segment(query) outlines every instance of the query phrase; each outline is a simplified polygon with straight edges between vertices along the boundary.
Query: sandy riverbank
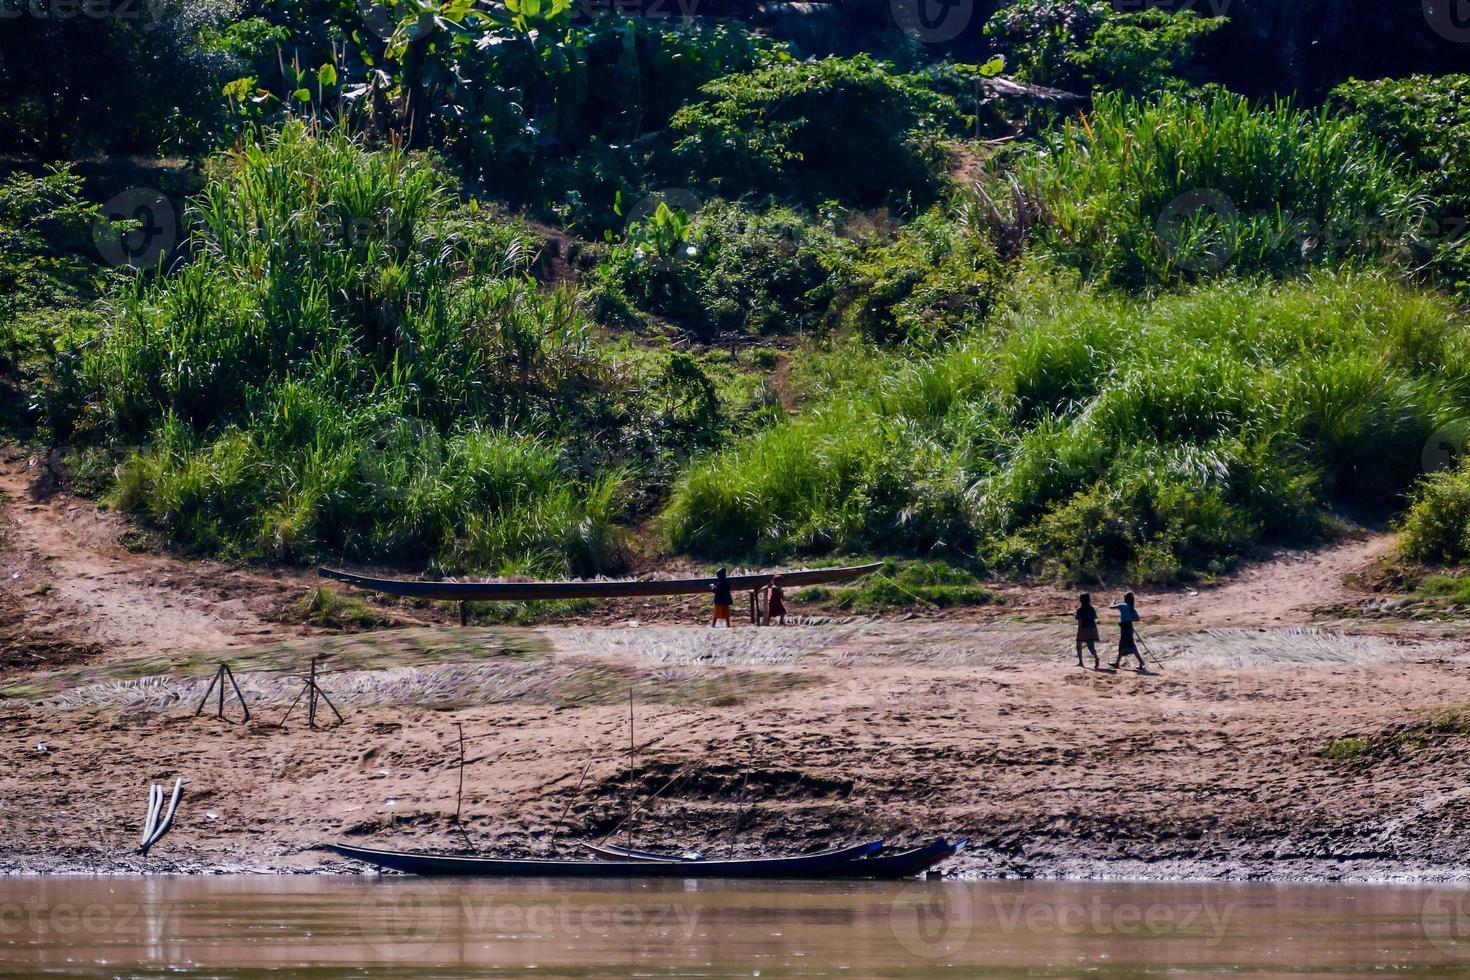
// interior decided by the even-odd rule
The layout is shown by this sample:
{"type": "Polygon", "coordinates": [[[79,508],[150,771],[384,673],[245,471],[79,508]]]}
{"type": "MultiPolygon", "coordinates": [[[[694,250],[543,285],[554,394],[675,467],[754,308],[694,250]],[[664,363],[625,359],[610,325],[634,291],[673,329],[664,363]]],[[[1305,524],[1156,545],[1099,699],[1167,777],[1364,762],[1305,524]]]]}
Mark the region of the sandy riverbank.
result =
{"type": "Polygon", "coordinates": [[[1391,538],[1370,535],[1309,554],[1278,554],[1211,588],[1141,594],[1147,633],[1163,665],[1145,673],[1080,670],[1070,661],[1067,596],[1054,590],[1007,588],[1003,603],[960,614],[713,632],[685,623],[697,612],[675,603],[593,611],[576,624],[540,629],[453,628],[446,610],[395,611],[397,628],[337,637],[278,615],[313,584],[307,576],[236,569],[120,548],[116,519],[63,496],[28,500],[24,473],[6,469],[0,684],[0,871],[349,871],[314,847],[336,838],[399,848],[464,848],[456,826],[459,726],[467,738],[462,810],[472,846],[499,854],[545,854],[616,829],[631,797],[643,802],[633,839],[728,853],[781,852],[870,836],[909,841],[945,833],[973,840],[952,868],[966,874],[1110,877],[1463,878],[1470,866],[1463,826],[1470,796],[1464,725],[1432,730],[1425,720],[1470,703],[1470,661],[1463,623],[1362,618],[1354,577],[1390,551],[1391,538]],[[134,854],[149,783],[179,776],[188,783],[176,828],[145,862],[134,854]],[[348,719],[339,729],[309,731],[300,712],[280,725],[311,655],[329,654],[324,685],[348,719]],[[248,725],[191,715],[218,660],[232,663],[255,713],[248,725]],[[627,696],[634,689],[637,751],[629,766],[627,696]]]}

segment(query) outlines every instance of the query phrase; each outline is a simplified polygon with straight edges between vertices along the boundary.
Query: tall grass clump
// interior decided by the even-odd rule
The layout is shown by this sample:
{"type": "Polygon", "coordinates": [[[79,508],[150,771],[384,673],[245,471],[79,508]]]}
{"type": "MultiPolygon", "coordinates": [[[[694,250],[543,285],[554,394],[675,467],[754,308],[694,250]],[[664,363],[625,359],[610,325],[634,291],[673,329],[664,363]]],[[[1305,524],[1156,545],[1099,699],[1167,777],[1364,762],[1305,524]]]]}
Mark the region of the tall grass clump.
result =
{"type": "Polygon", "coordinates": [[[1123,571],[1135,579],[1163,581],[1222,569],[1262,539],[1307,540],[1325,533],[1333,506],[1390,507],[1415,477],[1428,434],[1470,403],[1470,367],[1461,318],[1446,301],[1402,287],[1380,274],[1323,274],[1283,285],[1226,281],[1152,299],[1119,297],[1053,278],[1026,283],[989,329],[946,351],[894,369],[879,381],[838,393],[811,412],[694,465],[677,484],[663,520],[674,546],[711,554],[779,554],[872,550],[973,557],[995,568],[1082,581],[1123,571]]]}
{"type": "Polygon", "coordinates": [[[171,274],[137,282],[114,300],[108,329],[83,358],[92,426],[142,447],[121,467],[117,495],[123,507],[147,516],[183,543],[229,553],[303,559],[326,551],[355,557],[427,560],[444,567],[566,573],[599,571],[615,563],[620,476],[616,466],[583,465],[570,440],[595,433],[605,377],[584,318],[565,293],[541,291],[525,274],[532,244],[514,224],[463,210],[445,178],[426,162],[393,149],[369,151],[348,135],[293,125],[213,161],[213,178],[191,207],[193,261],[171,274]]]}
{"type": "Polygon", "coordinates": [[[1045,209],[1041,238],[1045,250],[1089,277],[1132,289],[1222,275],[1281,274],[1322,262],[1388,254],[1416,228],[1424,206],[1414,181],[1402,174],[1354,116],[1300,111],[1281,101],[1261,107],[1227,92],[1211,90],[1202,94],[1165,93],[1150,101],[1113,94],[1098,95],[1092,109],[1046,137],[1041,148],[1021,165],[1023,180],[1045,209]]]}

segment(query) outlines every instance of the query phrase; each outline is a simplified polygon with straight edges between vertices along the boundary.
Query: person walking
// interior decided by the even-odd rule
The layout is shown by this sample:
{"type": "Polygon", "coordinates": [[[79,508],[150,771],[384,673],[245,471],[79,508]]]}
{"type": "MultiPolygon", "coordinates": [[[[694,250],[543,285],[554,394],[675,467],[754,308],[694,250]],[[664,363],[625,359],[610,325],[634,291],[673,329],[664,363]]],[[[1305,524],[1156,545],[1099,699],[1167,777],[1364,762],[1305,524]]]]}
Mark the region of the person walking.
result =
{"type": "Polygon", "coordinates": [[[781,626],[785,625],[786,608],[784,602],[784,590],[781,584],[781,576],[774,576],[766,590],[767,594],[766,598],[765,623],[769,626],[774,619],[781,626]]]}
{"type": "Polygon", "coordinates": [[[1135,634],[1135,624],[1140,618],[1135,606],[1135,595],[1131,592],[1126,592],[1121,602],[1115,603],[1110,607],[1119,613],[1120,635],[1117,656],[1111,666],[1115,669],[1119,668],[1124,657],[1131,655],[1137,659],[1139,671],[1146,671],[1146,664],[1138,650],[1135,634]]]}
{"type": "Polygon", "coordinates": [[[1100,660],[1096,645],[1101,640],[1097,624],[1098,614],[1092,603],[1090,594],[1084,593],[1079,595],[1079,605],[1074,615],[1077,624],[1076,639],[1076,653],[1079,667],[1085,667],[1082,654],[1084,643],[1090,652],[1095,670],[1100,668],[1100,660]]]}
{"type": "Polygon", "coordinates": [[[727,628],[732,628],[731,619],[731,607],[733,603],[732,593],[725,568],[719,568],[716,573],[715,580],[711,586],[714,603],[714,613],[710,624],[711,628],[715,627],[719,621],[723,620],[727,628]]]}

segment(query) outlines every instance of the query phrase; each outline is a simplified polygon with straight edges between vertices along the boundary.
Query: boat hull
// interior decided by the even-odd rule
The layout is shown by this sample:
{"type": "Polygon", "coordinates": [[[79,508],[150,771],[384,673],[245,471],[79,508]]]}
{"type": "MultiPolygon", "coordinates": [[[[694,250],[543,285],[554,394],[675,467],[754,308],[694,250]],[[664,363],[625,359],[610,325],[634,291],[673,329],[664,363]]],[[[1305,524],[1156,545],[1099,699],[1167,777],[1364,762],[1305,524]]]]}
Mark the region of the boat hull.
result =
{"type": "MultiPolygon", "coordinates": [[[[710,593],[715,578],[539,582],[438,582],[374,577],[323,567],[318,569],[318,576],[362,588],[398,596],[453,601],[526,601],[581,598],[597,599],[700,594],[710,593]]],[[[851,580],[876,571],[881,567],[879,562],[867,565],[731,576],[726,579],[733,592],[763,588],[778,573],[787,588],[851,580]]]]}
{"type": "Polygon", "coordinates": [[[788,879],[836,878],[853,876],[849,869],[865,856],[881,849],[881,841],[817,854],[778,858],[686,861],[623,860],[619,861],[572,861],[525,859],[499,859],[457,855],[396,852],[336,843],[327,847],[340,856],[390,870],[419,875],[454,876],[597,878],[721,878],[788,879]]]}

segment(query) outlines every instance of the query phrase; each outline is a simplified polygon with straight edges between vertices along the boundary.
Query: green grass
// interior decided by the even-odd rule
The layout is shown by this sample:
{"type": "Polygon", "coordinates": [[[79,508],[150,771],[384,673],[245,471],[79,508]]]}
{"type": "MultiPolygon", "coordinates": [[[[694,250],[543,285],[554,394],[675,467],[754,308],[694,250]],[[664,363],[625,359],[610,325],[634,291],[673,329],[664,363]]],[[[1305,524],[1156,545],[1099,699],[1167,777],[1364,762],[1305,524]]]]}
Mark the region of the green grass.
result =
{"type": "Polygon", "coordinates": [[[1244,98],[1216,90],[1206,94],[1165,94],[1154,100],[1136,100],[1113,94],[1099,95],[1090,112],[1056,130],[1020,167],[1022,179],[1046,211],[1040,234],[1043,250],[1091,277],[1134,289],[1219,275],[1283,274],[1324,262],[1387,256],[1412,234],[1425,208],[1416,182],[1398,169],[1353,116],[1298,111],[1283,101],[1259,107],[1244,98]]]}
{"type": "Polygon", "coordinates": [[[389,613],[354,597],[341,595],[329,587],[321,586],[309,591],[286,609],[286,615],[289,619],[327,628],[341,630],[363,630],[392,625],[396,618],[389,613]]]}
{"type": "Polygon", "coordinates": [[[214,178],[193,205],[195,260],[166,278],[141,280],[117,297],[109,329],[80,353],[85,398],[79,412],[95,438],[139,440],[146,446],[119,467],[116,501],[184,544],[227,554],[304,561],[321,554],[433,563],[442,569],[584,574],[616,568],[621,557],[615,526],[625,471],[597,447],[619,447],[605,435],[608,380],[585,317],[563,290],[542,291],[524,276],[533,244],[518,224],[461,207],[446,178],[423,160],[392,150],[370,151],[340,131],[321,133],[292,124],[213,162],[214,178]]]}
{"type": "Polygon", "coordinates": [[[815,586],[794,591],[791,597],[793,606],[813,606],[863,614],[903,611],[918,611],[993,604],[1001,601],[996,594],[982,585],[970,574],[947,564],[936,562],[886,562],[882,569],[849,587],[815,586]]]}
{"type": "Polygon", "coordinates": [[[1455,604],[1470,604],[1470,576],[1454,576],[1437,574],[1425,577],[1419,584],[1417,591],[1424,595],[1447,600],[1455,604]]]}
{"type": "Polygon", "coordinates": [[[1402,757],[1422,749],[1440,744],[1453,737],[1470,735],[1470,709],[1449,709],[1422,720],[1406,724],[1390,731],[1366,736],[1352,736],[1332,740],[1321,752],[1324,757],[1337,762],[1368,763],[1402,757]]]}
{"type": "Polygon", "coordinates": [[[662,524],[674,548],[714,556],[821,554],[870,551],[975,557],[991,568],[1087,582],[1119,571],[1134,580],[1162,581],[1221,570],[1263,538],[1309,540],[1329,532],[1329,508],[1342,503],[1390,506],[1418,474],[1425,438],[1470,401],[1470,369],[1462,317],[1447,301],[1400,286],[1381,275],[1323,275],[1280,285],[1231,281],[1152,299],[1127,299],[1047,276],[1021,284],[1007,311],[945,352],[904,362],[838,390],[800,416],[692,465],[677,481],[662,524]]]}

